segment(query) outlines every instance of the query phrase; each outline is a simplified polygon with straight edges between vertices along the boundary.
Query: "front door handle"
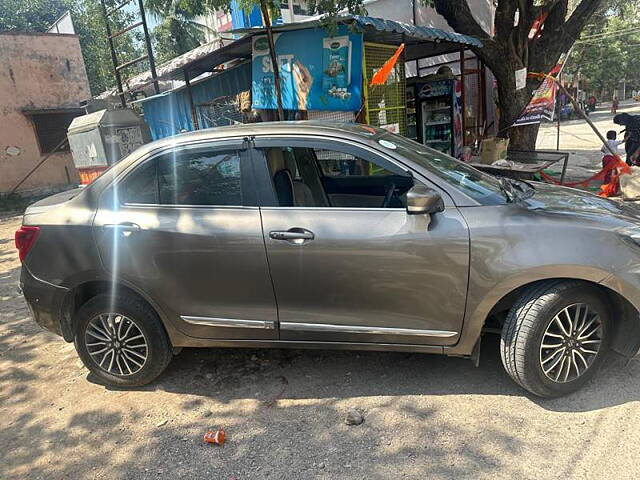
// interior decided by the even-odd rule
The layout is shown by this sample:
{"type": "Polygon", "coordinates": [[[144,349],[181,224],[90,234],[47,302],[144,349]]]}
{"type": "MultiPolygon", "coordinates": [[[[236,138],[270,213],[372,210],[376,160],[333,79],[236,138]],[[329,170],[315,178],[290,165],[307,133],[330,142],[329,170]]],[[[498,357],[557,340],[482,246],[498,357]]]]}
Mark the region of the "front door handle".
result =
{"type": "Polygon", "coordinates": [[[104,224],[103,229],[110,231],[115,231],[122,232],[126,236],[130,235],[131,233],[139,231],[141,229],[139,225],[135,223],[127,222],[116,224],[104,224]]]}
{"type": "Polygon", "coordinates": [[[269,232],[270,239],[287,241],[294,244],[302,244],[315,238],[314,233],[308,230],[301,228],[294,227],[286,231],[273,231],[269,232]]]}

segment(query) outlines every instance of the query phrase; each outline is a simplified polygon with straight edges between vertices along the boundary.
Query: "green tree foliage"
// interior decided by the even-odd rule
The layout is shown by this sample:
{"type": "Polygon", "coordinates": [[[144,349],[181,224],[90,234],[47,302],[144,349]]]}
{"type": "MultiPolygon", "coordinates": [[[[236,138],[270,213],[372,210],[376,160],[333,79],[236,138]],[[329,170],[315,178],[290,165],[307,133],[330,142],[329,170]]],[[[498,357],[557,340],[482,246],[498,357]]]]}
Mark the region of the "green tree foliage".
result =
{"type": "Polygon", "coordinates": [[[355,15],[366,15],[366,9],[361,0],[309,0],[308,5],[309,11],[313,14],[325,14],[329,19],[343,11],[346,11],[355,15]]]}
{"type": "Polygon", "coordinates": [[[619,0],[605,8],[597,14],[583,32],[580,39],[576,44],[567,67],[568,72],[580,75],[582,88],[602,99],[610,98],[616,88],[620,89],[622,80],[626,80],[628,92],[640,89],[640,5],[634,0],[619,0]]]}
{"type": "MultiPolygon", "coordinates": [[[[115,87],[115,77],[107,39],[105,24],[101,5],[99,0],[66,0],[69,6],[76,31],[79,37],[90,83],[92,94],[97,95],[110,88],[115,87]]],[[[114,39],[115,50],[120,64],[137,57],[141,55],[144,47],[142,43],[142,33],[139,28],[114,39]]],[[[119,30],[135,22],[137,18],[134,13],[122,9],[109,18],[112,32],[119,30]]],[[[146,64],[140,64],[124,71],[124,77],[127,78],[148,68],[146,64]]],[[[106,0],[107,9],[116,5],[119,0],[106,0]]]]}
{"type": "Polygon", "coordinates": [[[8,30],[26,32],[44,32],[63,13],[67,10],[63,0],[0,0],[0,31],[6,31],[8,30]]]}
{"type": "Polygon", "coordinates": [[[145,8],[158,20],[158,24],[153,30],[153,38],[157,57],[160,62],[164,62],[195,48],[204,42],[207,27],[196,21],[197,17],[206,15],[213,12],[215,7],[211,2],[198,0],[145,0],[145,8]]]}

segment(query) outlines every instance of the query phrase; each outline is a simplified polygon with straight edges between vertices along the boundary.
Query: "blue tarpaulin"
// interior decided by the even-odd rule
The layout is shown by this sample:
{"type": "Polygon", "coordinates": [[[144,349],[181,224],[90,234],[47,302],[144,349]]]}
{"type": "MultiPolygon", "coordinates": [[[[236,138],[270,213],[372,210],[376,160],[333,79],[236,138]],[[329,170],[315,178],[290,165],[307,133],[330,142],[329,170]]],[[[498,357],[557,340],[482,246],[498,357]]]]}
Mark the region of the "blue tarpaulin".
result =
{"type": "MultiPolygon", "coordinates": [[[[183,131],[194,131],[188,94],[186,87],[180,88],[147,98],[141,101],[145,120],[149,127],[154,140],[177,134],[183,131]]],[[[192,83],[191,88],[194,104],[199,105],[209,102],[217,97],[232,96],[251,89],[251,66],[249,62],[210,77],[204,80],[192,83]]],[[[201,128],[210,127],[209,119],[204,116],[202,111],[198,110],[198,121],[201,128]]]]}

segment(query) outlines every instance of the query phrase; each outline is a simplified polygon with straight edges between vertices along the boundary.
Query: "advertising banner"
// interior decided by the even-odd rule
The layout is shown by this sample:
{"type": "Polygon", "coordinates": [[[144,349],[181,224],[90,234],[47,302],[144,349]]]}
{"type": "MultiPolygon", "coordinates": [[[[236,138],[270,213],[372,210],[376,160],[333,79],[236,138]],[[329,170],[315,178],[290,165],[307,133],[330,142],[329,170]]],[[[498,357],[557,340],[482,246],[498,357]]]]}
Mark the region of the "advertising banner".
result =
{"type": "MultiPolygon", "coordinates": [[[[355,111],[360,110],[362,99],[362,36],[349,31],[346,26],[340,26],[331,36],[327,30],[320,28],[308,29],[274,34],[274,39],[281,82],[283,108],[290,110],[310,110],[355,111]]],[[[254,36],[252,46],[252,107],[256,109],[277,109],[277,102],[274,83],[274,75],[269,52],[268,40],[266,36],[254,36]]]]}
{"type": "MultiPolygon", "coordinates": [[[[523,111],[520,117],[514,122],[514,126],[519,126],[540,123],[543,118],[553,122],[557,90],[557,84],[551,79],[547,77],[543,81],[539,87],[534,93],[533,97],[523,111]]],[[[554,76],[558,75],[562,70],[566,56],[563,55],[556,66],[552,69],[549,75],[554,76]]]]}

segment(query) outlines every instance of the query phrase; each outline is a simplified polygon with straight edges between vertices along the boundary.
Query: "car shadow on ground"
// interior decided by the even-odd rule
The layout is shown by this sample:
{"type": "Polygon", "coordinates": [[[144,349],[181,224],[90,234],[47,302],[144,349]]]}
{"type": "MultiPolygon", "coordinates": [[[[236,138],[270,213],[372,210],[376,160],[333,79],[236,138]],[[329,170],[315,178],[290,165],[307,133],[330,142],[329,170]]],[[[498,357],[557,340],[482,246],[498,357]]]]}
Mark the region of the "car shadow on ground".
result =
{"type": "MultiPolygon", "coordinates": [[[[55,335],[42,331],[31,319],[23,300],[16,295],[19,267],[4,268],[0,265],[0,411],[20,412],[5,417],[0,427],[0,478],[387,478],[404,475],[410,478],[429,478],[512,477],[533,478],[530,462],[514,463],[510,459],[526,456],[541,459],[548,455],[548,444],[564,440],[566,428],[578,415],[570,415],[558,429],[549,428],[554,416],[537,425],[540,412],[528,407],[527,397],[547,410],[580,413],[640,400],[640,368],[636,362],[627,367],[618,358],[609,360],[594,383],[575,395],[555,400],[542,400],[529,396],[511,381],[500,365],[498,337],[486,336],[479,369],[468,360],[421,354],[317,350],[184,349],[155,383],[143,388],[116,392],[84,384],[87,375],[71,346],[55,335]],[[202,433],[210,424],[228,427],[229,441],[222,449],[203,444],[202,433]],[[343,425],[345,407],[351,405],[368,404],[365,423],[356,428],[343,425]],[[451,402],[432,401],[428,396],[451,397],[451,402]],[[486,401],[475,401],[478,396],[488,396],[486,401]],[[167,425],[157,419],[169,418],[167,425]]],[[[574,478],[584,448],[566,443],[561,447],[571,461],[550,469],[556,477],[574,478]]],[[[600,434],[598,418],[576,427],[581,435],[600,434]]],[[[13,266],[15,253],[0,252],[0,261],[13,266]]]]}
{"type": "MultiPolygon", "coordinates": [[[[500,361],[499,336],[486,334],[483,339],[481,361],[478,369],[467,359],[415,353],[309,350],[263,349],[220,349],[188,348],[175,357],[165,373],[156,381],[141,390],[160,390],[214,398],[223,403],[239,399],[256,399],[269,406],[279,399],[303,399],[348,398],[375,396],[389,397],[413,395],[494,395],[526,397],[547,410],[563,412],[585,412],[640,400],[640,361],[627,362],[616,354],[611,354],[595,379],[583,389],[567,397],[556,399],[542,399],[530,394],[519,387],[508,377],[500,361]]],[[[94,376],[88,375],[90,381],[97,382],[94,376]]]]}

